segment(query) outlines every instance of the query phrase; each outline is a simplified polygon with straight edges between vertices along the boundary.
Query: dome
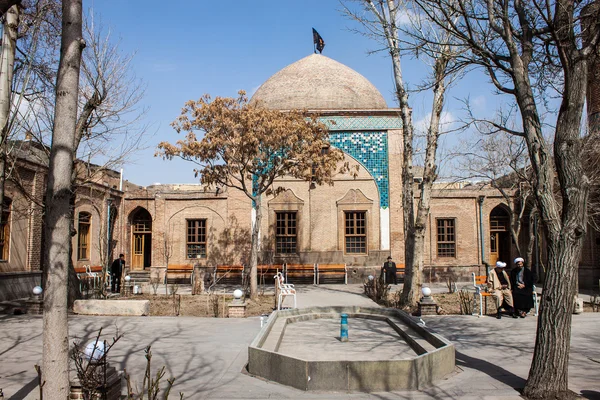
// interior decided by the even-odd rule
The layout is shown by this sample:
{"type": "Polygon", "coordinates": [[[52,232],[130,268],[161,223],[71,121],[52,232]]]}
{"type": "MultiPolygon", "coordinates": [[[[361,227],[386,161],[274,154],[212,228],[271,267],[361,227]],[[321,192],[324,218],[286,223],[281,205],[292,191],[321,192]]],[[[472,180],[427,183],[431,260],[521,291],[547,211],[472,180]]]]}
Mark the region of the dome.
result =
{"type": "Polygon", "coordinates": [[[386,103],[380,92],[364,77],[350,68],[334,60],[319,54],[312,54],[282,69],[264,82],[252,97],[251,104],[258,103],[267,108],[284,110],[295,109],[322,110],[354,110],[387,109],[386,103]]]}

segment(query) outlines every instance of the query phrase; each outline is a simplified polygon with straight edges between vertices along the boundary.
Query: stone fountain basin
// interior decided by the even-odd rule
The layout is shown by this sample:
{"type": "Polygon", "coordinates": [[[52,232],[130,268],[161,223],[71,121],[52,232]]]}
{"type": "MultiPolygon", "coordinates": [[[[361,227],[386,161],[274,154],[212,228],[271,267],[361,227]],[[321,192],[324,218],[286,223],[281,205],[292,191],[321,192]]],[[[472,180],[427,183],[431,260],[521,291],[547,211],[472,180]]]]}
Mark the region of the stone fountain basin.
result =
{"type": "Polygon", "coordinates": [[[455,370],[455,350],[452,343],[418,323],[415,318],[400,310],[362,307],[314,307],[310,308],[275,311],[248,348],[248,370],[250,374],[303,390],[334,391],[353,391],[368,392],[423,389],[455,370]],[[341,313],[348,314],[349,342],[339,341],[341,313]]]}

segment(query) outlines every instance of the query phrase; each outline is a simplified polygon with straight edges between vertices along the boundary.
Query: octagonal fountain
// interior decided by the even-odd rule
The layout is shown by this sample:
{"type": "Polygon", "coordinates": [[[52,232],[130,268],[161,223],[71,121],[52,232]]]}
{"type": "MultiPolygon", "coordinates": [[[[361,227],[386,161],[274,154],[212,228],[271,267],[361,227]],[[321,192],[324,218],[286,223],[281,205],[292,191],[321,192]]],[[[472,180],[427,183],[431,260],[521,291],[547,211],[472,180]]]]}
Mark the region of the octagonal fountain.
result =
{"type": "Polygon", "coordinates": [[[450,342],[417,323],[410,315],[400,310],[362,307],[314,307],[302,309],[293,309],[274,312],[249,347],[248,370],[250,374],[303,390],[336,391],[358,391],[367,392],[421,389],[444,377],[455,369],[455,348],[450,342]],[[349,340],[345,342],[340,341],[340,319],[342,314],[348,314],[349,340]]]}

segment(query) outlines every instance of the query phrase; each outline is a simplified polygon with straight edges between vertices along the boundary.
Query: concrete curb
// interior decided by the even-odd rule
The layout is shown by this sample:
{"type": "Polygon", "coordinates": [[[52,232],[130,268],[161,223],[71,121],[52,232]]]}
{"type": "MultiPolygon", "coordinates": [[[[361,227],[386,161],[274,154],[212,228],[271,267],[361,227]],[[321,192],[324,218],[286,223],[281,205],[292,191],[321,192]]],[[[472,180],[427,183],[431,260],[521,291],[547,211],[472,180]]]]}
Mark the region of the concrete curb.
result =
{"type": "Polygon", "coordinates": [[[145,316],[149,315],[150,309],[150,304],[149,300],[76,300],[74,304],[73,311],[75,314],[86,315],[104,315],[127,316],[145,316]]]}

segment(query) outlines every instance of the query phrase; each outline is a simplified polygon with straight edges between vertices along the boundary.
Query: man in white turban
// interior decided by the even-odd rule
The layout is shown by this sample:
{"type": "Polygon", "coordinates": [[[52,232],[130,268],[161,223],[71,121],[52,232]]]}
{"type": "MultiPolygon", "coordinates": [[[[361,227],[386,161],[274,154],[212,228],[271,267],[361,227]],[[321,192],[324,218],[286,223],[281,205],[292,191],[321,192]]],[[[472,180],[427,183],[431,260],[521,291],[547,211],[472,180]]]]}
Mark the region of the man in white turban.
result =
{"type": "Polygon", "coordinates": [[[506,263],[497,260],[496,267],[489,272],[488,281],[488,285],[490,292],[496,303],[497,309],[497,319],[501,319],[501,309],[503,308],[511,313],[513,312],[513,298],[512,296],[510,279],[508,275],[505,271],[506,263]]]}

